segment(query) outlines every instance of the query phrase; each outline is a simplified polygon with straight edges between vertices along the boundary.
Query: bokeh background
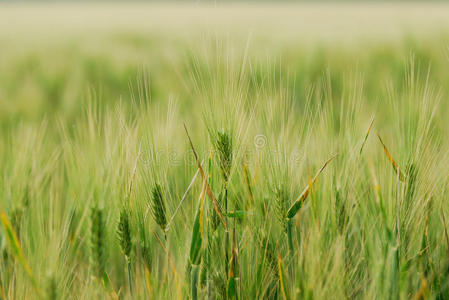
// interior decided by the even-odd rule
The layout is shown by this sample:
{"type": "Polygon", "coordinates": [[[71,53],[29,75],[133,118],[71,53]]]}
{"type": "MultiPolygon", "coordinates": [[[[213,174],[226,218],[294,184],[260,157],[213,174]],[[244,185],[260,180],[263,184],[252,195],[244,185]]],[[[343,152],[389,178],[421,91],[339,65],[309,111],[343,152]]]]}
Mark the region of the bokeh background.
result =
{"type": "Polygon", "coordinates": [[[170,95],[186,95],[185,85],[180,84],[185,62],[204,47],[209,47],[219,40],[227,50],[232,48],[255,57],[272,60],[290,78],[295,93],[302,97],[306,86],[315,82],[324,74],[329,71],[336,92],[340,91],[344,72],[363,70],[367,94],[372,98],[379,96],[382,85],[388,82],[398,83],[404,76],[404,65],[412,54],[423,69],[432,66],[431,79],[446,89],[447,48],[449,32],[449,4],[442,2],[374,2],[358,1],[340,2],[336,1],[322,2],[194,2],[74,2],[70,1],[38,2],[31,1],[17,2],[0,2],[0,119],[3,126],[15,123],[20,119],[40,120],[44,114],[49,117],[58,111],[74,118],[81,112],[86,94],[91,88],[101,94],[101,102],[113,102],[130,99],[130,84],[135,85],[139,72],[149,72],[153,99],[165,100],[170,95]]]}

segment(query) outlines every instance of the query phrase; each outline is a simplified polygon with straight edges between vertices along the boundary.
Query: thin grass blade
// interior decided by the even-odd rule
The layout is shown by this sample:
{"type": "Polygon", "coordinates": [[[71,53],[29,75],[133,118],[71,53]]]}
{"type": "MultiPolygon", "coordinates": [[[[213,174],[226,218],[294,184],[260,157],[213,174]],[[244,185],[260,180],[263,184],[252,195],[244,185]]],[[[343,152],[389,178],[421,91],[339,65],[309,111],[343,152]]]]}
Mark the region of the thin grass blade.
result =
{"type": "Polygon", "coordinates": [[[385,154],[392,165],[396,173],[399,177],[400,181],[404,181],[405,179],[405,178],[399,167],[399,166],[393,158],[388,149],[381,138],[379,134],[377,134],[378,137],[381,144],[382,144],[385,154]]]}
{"type": "Polygon", "coordinates": [[[26,259],[19,241],[15,233],[12,225],[5,213],[1,212],[0,218],[5,232],[7,241],[10,246],[12,255],[22,266],[31,281],[33,286],[40,296],[41,293],[38,285],[34,275],[26,259]]]}
{"type": "Polygon", "coordinates": [[[283,261],[281,255],[279,251],[278,254],[278,267],[280,286],[282,294],[284,300],[289,300],[291,299],[289,291],[287,285],[284,267],[283,261]]]}
{"type": "Polygon", "coordinates": [[[290,219],[294,217],[298,212],[302,206],[302,204],[308,196],[311,189],[314,183],[318,177],[326,167],[336,156],[335,154],[334,156],[327,160],[323,165],[318,171],[315,176],[311,179],[306,187],[297,199],[289,209],[288,208],[287,214],[287,218],[290,219]]]}
{"type": "Polygon", "coordinates": [[[372,119],[370,123],[369,127],[366,134],[360,149],[359,153],[361,156],[364,147],[365,145],[371,130],[374,122],[374,117],[372,117],[372,119]]]}

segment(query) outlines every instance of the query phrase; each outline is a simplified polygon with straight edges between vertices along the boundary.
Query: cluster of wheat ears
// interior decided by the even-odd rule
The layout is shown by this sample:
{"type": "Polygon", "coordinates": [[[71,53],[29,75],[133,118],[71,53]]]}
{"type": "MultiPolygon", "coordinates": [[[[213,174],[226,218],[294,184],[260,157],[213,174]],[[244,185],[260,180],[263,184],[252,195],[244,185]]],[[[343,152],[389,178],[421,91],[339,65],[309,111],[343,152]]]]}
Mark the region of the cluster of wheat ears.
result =
{"type": "MultiPolygon", "coordinates": [[[[443,93],[436,92],[427,75],[413,73],[418,69],[411,61],[402,86],[387,85],[385,92],[364,92],[363,79],[356,71],[354,77],[334,76],[329,72],[301,94],[277,65],[252,60],[245,55],[236,59],[206,51],[205,55],[191,56],[177,69],[181,76],[161,74],[182,92],[181,101],[153,99],[145,73],[139,80],[129,102],[103,106],[94,94],[86,105],[86,112],[74,119],[64,114],[38,123],[13,124],[5,137],[0,137],[0,162],[4,163],[0,177],[1,214],[0,247],[0,300],[32,297],[48,299],[83,298],[171,299],[176,298],[209,299],[297,299],[366,298],[373,299],[426,298],[445,299],[449,293],[449,238],[446,230],[448,157],[445,149],[447,121],[438,114],[448,108],[437,104],[443,93]],[[160,153],[170,154],[171,147],[189,156],[191,164],[175,163],[160,153]],[[254,136],[263,137],[263,142],[254,144],[254,136]]],[[[159,91],[168,87],[159,81],[159,91]]]]}
{"type": "MultiPolygon", "coordinates": [[[[208,276],[220,276],[226,284],[223,288],[223,296],[227,299],[236,299],[243,293],[239,286],[239,254],[242,249],[238,241],[237,233],[238,220],[244,217],[249,212],[244,210],[228,210],[228,190],[229,178],[233,161],[233,144],[230,132],[224,131],[210,131],[213,147],[210,153],[206,170],[201,163],[187,129],[184,124],[185,131],[197,166],[197,170],[173,215],[168,217],[163,188],[160,183],[154,180],[145,187],[148,202],[148,206],[143,214],[138,214],[137,222],[131,222],[131,200],[135,167],[127,191],[125,203],[121,209],[116,227],[117,241],[126,262],[129,294],[133,296],[133,288],[135,264],[142,264],[145,273],[145,286],[151,296],[152,283],[150,272],[152,261],[152,247],[158,246],[149,244],[145,222],[149,211],[160,230],[160,234],[150,228],[166,258],[167,277],[171,275],[177,280],[178,272],[170,256],[167,237],[170,233],[170,225],[199,174],[201,179],[201,188],[191,234],[191,239],[185,278],[190,279],[190,295],[192,299],[198,299],[198,289],[203,286],[210,290],[208,276]],[[217,199],[209,184],[213,153],[217,153],[222,183],[222,187],[217,199]],[[213,274],[211,267],[212,251],[221,251],[225,254],[221,274],[213,274]],[[219,226],[223,229],[220,233],[216,233],[219,226]]],[[[299,196],[291,203],[285,186],[275,186],[273,192],[277,216],[287,240],[288,250],[284,255],[290,260],[290,266],[295,259],[296,246],[293,240],[294,220],[299,214],[304,203],[313,189],[313,185],[325,168],[336,156],[336,154],[326,161],[313,177],[309,177],[308,183],[299,196]]],[[[105,237],[106,232],[103,208],[97,204],[90,209],[90,256],[93,275],[104,287],[109,296],[118,299],[119,295],[114,288],[107,271],[106,247],[108,247],[105,237]]],[[[2,212],[1,219],[11,254],[22,266],[29,278],[37,294],[42,298],[57,299],[55,279],[50,277],[47,290],[42,291],[26,259],[12,224],[6,214],[2,212]]],[[[276,274],[277,286],[271,293],[282,295],[283,299],[292,299],[291,290],[288,286],[294,273],[286,271],[280,249],[262,234],[258,233],[259,245],[265,253],[265,258],[276,274]]],[[[381,146],[397,177],[398,184],[407,181],[407,189],[409,193],[413,186],[416,174],[413,165],[407,171],[405,176],[378,134],[381,146]]],[[[388,230],[388,239],[394,248],[398,248],[400,240],[399,222],[401,202],[397,207],[397,222],[394,227],[394,233],[388,230]]],[[[247,165],[242,165],[248,199],[254,204],[252,180],[247,165]]],[[[374,123],[372,118],[359,151],[361,155],[374,123]]],[[[373,184],[380,209],[385,213],[380,200],[381,194],[375,178],[373,184]]],[[[6,299],[3,288],[0,295],[6,299]]],[[[424,292],[425,284],[418,295],[424,292]]]]}

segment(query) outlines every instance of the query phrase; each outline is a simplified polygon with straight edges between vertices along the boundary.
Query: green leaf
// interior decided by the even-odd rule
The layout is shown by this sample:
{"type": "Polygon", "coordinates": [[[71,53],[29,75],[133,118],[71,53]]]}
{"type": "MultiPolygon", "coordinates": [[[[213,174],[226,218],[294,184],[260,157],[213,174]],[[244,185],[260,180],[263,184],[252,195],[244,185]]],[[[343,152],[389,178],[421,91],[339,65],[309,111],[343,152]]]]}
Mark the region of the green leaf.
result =
{"type": "Polygon", "coordinates": [[[193,265],[191,271],[191,296],[192,300],[197,300],[198,298],[198,287],[197,289],[198,284],[199,270],[199,266],[197,265],[193,265]]]}
{"type": "Polygon", "coordinates": [[[290,219],[294,217],[298,212],[301,209],[302,205],[302,201],[296,201],[289,209],[287,212],[287,218],[290,219]]]}
{"type": "Polygon", "coordinates": [[[204,196],[205,190],[205,181],[203,181],[203,187],[200,195],[199,202],[195,218],[193,227],[189,258],[192,265],[196,265],[200,264],[201,258],[201,254],[200,256],[201,251],[203,235],[202,221],[204,196]]]}
{"type": "Polygon", "coordinates": [[[235,300],[238,298],[237,295],[237,285],[235,276],[235,272],[237,256],[235,249],[234,249],[230,263],[230,268],[228,276],[228,280],[226,290],[226,295],[228,300],[235,300]]]}
{"type": "Polygon", "coordinates": [[[234,276],[230,276],[228,280],[227,287],[227,299],[237,299],[236,287],[236,283],[235,278],[234,276]]]}

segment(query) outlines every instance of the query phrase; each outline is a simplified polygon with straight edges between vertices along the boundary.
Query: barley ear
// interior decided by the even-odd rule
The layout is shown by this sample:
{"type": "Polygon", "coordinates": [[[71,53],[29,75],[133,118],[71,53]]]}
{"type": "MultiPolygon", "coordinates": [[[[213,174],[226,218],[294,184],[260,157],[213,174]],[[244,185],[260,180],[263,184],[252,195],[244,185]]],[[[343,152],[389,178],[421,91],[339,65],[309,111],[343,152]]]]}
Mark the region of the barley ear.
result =
{"type": "Polygon", "coordinates": [[[224,183],[227,184],[229,179],[232,164],[233,154],[233,148],[232,137],[226,132],[221,132],[217,131],[216,138],[214,142],[219,158],[220,169],[224,183]]]}
{"type": "Polygon", "coordinates": [[[102,279],[105,273],[106,261],[105,238],[106,236],[104,218],[103,214],[103,210],[96,205],[92,208],[91,213],[91,228],[90,232],[91,248],[91,259],[94,266],[96,277],[102,279]]]}
{"type": "Polygon", "coordinates": [[[166,208],[161,185],[157,183],[153,186],[152,193],[152,197],[151,208],[153,216],[156,222],[164,232],[164,235],[167,228],[166,208]]]}
{"type": "Polygon", "coordinates": [[[129,217],[129,213],[126,208],[123,208],[120,213],[120,217],[117,229],[117,233],[120,244],[121,249],[126,258],[126,259],[129,263],[131,257],[132,243],[130,223],[129,217]]]}

